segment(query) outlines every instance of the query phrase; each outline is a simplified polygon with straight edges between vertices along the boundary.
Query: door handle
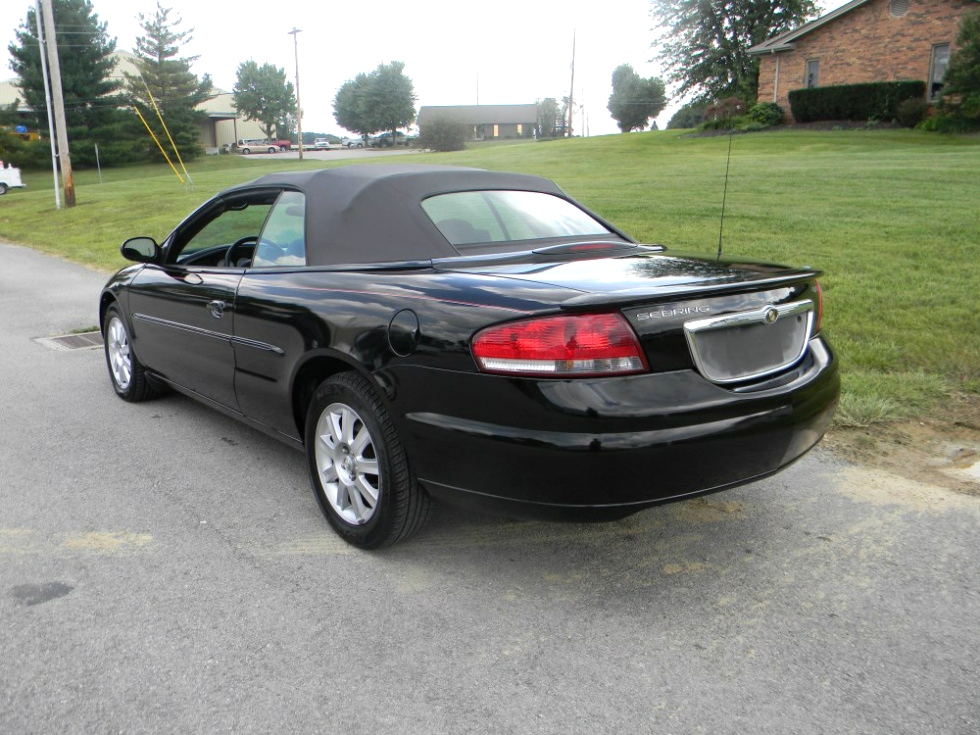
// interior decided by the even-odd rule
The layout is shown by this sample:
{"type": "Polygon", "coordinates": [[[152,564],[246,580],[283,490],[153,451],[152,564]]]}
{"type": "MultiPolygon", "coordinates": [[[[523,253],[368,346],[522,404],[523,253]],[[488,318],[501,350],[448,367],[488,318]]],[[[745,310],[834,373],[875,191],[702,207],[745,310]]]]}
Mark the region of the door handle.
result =
{"type": "Polygon", "coordinates": [[[227,305],[224,301],[218,300],[213,300],[208,302],[207,306],[212,316],[216,319],[221,319],[224,311],[227,305]]]}

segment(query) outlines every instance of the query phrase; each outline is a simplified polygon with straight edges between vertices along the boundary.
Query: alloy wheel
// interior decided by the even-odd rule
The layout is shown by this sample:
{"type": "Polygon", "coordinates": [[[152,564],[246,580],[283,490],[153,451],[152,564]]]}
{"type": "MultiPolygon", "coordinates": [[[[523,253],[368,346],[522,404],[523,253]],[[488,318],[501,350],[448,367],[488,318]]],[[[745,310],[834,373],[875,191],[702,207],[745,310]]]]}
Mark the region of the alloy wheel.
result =
{"type": "Polygon", "coordinates": [[[132,376],[132,361],[128,336],[125,326],[119,317],[114,317],[109,322],[106,337],[108,351],[109,363],[113,379],[120,390],[124,391],[128,389],[132,376]]]}
{"type": "Polygon", "coordinates": [[[380,497],[381,476],[374,441],[365,423],[354,409],[343,403],[332,403],[320,415],[316,428],[315,463],[325,495],[333,510],[345,521],[353,525],[361,525],[368,522],[374,514],[380,497]]]}

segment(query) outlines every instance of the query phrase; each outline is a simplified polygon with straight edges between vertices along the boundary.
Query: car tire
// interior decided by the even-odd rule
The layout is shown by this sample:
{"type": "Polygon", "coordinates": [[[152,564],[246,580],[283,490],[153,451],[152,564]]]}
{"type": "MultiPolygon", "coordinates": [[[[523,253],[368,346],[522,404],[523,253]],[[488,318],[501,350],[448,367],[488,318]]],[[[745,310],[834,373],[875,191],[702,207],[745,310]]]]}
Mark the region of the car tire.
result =
{"type": "Polygon", "coordinates": [[[119,309],[115,304],[108,308],[105,316],[103,332],[105,357],[111,381],[116,394],[124,400],[134,403],[145,401],[155,396],[158,392],[149,380],[145,370],[132,349],[127,327],[119,309]]]}
{"type": "Polygon", "coordinates": [[[8,190],[8,186],[4,183],[0,183],[0,196],[4,195],[6,194],[8,190]]]}
{"type": "Polygon", "coordinates": [[[250,153],[250,149],[246,148],[243,148],[241,151],[243,155],[249,155],[250,153]]]}
{"type": "Polygon", "coordinates": [[[424,524],[429,512],[430,499],[411,473],[403,446],[398,438],[391,418],[380,397],[367,380],[356,372],[345,372],[334,376],[322,383],[313,395],[306,418],[305,443],[310,479],[314,493],[323,514],[339,536],[352,545],[367,549],[387,546],[414,535],[424,524]]]}
{"type": "Polygon", "coordinates": [[[274,147],[269,147],[268,149],[268,153],[272,154],[278,152],[278,148],[274,147]]]}

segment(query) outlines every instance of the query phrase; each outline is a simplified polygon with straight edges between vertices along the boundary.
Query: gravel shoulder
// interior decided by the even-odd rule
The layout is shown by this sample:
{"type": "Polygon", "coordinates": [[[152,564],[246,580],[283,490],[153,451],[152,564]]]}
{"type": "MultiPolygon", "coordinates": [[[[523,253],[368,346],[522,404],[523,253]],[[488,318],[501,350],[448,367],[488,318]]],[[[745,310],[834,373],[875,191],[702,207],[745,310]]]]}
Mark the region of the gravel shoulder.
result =
{"type": "Polygon", "coordinates": [[[901,420],[869,427],[835,429],[824,439],[823,446],[839,458],[851,463],[887,471],[895,475],[968,495],[980,497],[980,395],[954,395],[941,408],[941,415],[901,420]]]}

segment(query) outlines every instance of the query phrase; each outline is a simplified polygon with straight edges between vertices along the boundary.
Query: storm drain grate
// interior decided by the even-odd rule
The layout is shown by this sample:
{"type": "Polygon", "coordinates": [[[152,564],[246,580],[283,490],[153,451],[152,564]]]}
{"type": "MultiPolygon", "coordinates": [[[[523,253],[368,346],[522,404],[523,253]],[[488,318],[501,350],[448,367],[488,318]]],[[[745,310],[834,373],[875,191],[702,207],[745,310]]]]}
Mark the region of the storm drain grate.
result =
{"type": "Polygon", "coordinates": [[[65,351],[100,348],[104,345],[102,335],[99,331],[91,331],[82,333],[51,337],[38,338],[34,341],[56,350],[65,351]]]}

